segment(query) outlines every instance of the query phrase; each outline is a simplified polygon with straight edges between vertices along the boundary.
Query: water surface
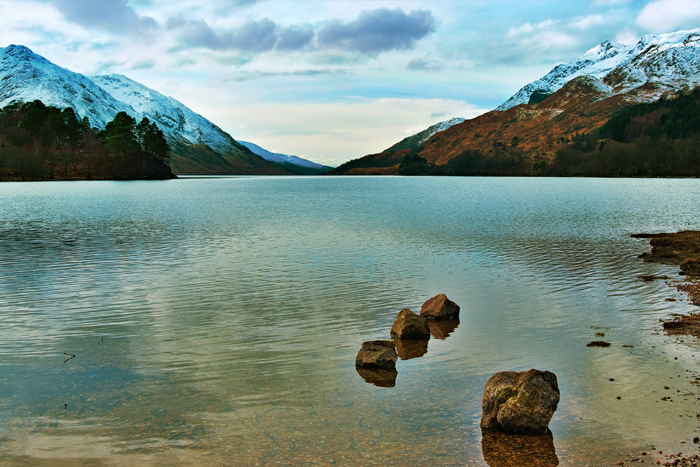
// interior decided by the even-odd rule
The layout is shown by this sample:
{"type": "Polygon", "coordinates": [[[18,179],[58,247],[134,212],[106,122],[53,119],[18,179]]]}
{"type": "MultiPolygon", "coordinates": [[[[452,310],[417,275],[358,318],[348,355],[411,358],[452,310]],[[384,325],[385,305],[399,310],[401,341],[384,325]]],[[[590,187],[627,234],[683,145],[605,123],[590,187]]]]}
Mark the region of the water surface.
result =
{"type": "Polygon", "coordinates": [[[0,183],[0,458],[13,464],[68,465],[77,460],[108,465],[486,465],[479,425],[481,397],[486,380],[497,371],[535,368],[556,372],[563,398],[551,424],[555,457],[561,465],[602,465],[641,450],[698,451],[690,440],[699,433],[697,387],[688,383],[697,372],[699,341],[660,335],[660,318],[695,309],[662,281],[644,283],[635,278],[642,273],[676,275],[677,267],[643,263],[635,256],[648,249],[647,241],[629,238],[630,233],[700,228],[700,183],[695,180],[626,180],[602,179],[338,177],[227,177],[148,182],[0,183]],[[429,341],[425,356],[399,361],[393,388],[368,384],[354,368],[354,358],[363,340],[387,338],[395,315],[404,307],[418,311],[424,300],[443,292],[462,307],[459,326],[429,341]],[[602,332],[611,348],[586,348],[602,332]],[[672,391],[674,403],[658,400],[672,391]]]}

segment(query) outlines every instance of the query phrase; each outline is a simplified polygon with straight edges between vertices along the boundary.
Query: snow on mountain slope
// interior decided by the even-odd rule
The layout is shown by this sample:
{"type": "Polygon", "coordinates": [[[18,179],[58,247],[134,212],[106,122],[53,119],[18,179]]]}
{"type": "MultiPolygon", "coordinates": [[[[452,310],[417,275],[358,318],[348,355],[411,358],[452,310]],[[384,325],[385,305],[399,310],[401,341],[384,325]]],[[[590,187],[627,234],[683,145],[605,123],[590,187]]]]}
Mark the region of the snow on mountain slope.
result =
{"type": "MultiPolygon", "coordinates": [[[[496,109],[502,111],[523,103],[529,103],[531,98],[544,97],[560,89],[573,78],[583,75],[588,75],[599,79],[608,86],[605,90],[610,95],[614,95],[624,93],[648,82],[658,85],[660,94],[668,89],[700,84],[700,28],[659,35],[646,35],[633,45],[615,44],[606,41],[582,54],[578,59],[569,63],[558,65],[542,78],[527,85],[496,109]]],[[[648,96],[655,99],[659,96],[648,96]]]]}
{"type": "Polygon", "coordinates": [[[218,152],[226,153],[234,150],[239,144],[227,133],[205,118],[189,109],[183,104],[171,97],[165,96],[154,90],[119,74],[91,76],[90,79],[108,92],[115,98],[129,105],[138,112],[140,116],[155,122],[168,138],[183,138],[193,144],[206,144],[218,152]]]}
{"type": "Polygon", "coordinates": [[[326,166],[295,156],[276,153],[273,153],[251,142],[239,141],[239,143],[246,147],[254,153],[269,161],[280,163],[285,163],[285,162],[304,167],[320,169],[326,168],[326,166]]]}
{"type": "Polygon", "coordinates": [[[35,54],[29,48],[19,45],[11,45],[0,49],[0,108],[19,100],[27,102],[40,99],[45,105],[61,108],[71,107],[80,118],[88,116],[91,126],[102,128],[121,110],[137,118],[139,114],[130,106],[116,99],[103,89],[85,76],[60,67],[35,54]]]}
{"type": "Polygon", "coordinates": [[[437,133],[445,130],[457,124],[464,122],[464,118],[456,117],[433,125],[422,131],[406,138],[386,150],[389,151],[395,151],[419,146],[426,142],[430,137],[437,133]]]}

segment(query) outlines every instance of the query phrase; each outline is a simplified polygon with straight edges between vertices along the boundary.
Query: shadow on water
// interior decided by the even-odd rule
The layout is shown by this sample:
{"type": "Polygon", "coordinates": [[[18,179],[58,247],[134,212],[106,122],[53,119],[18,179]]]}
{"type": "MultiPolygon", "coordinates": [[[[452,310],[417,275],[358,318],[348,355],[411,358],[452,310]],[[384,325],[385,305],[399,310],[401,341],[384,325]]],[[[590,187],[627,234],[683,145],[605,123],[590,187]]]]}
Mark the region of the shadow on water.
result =
{"type": "Polygon", "coordinates": [[[387,369],[375,369],[356,367],[356,370],[361,377],[368,383],[372,384],[379,387],[395,387],[396,380],[398,372],[395,368],[387,369]]]}
{"type": "Polygon", "coordinates": [[[447,338],[450,334],[456,330],[460,323],[459,318],[454,320],[429,320],[428,322],[431,335],[435,338],[443,340],[447,338]]]}
{"type": "Polygon", "coordinates": [[[559,465],[559,460],[556,454],[551,431],[545,435],[516,435],[493,432],[495,433],[484,433],[482,440],[482,451],[484,459],[489,467],[551,467],[559,465]]]}
{"type": "Polygon", "coordinates": [[[419,339],[415,340],[411,339],[395,339],[394,343],[395,343],[397,353],[401,360],[407,360],[424,356],[428,350],[429,339],[419,339]]]}

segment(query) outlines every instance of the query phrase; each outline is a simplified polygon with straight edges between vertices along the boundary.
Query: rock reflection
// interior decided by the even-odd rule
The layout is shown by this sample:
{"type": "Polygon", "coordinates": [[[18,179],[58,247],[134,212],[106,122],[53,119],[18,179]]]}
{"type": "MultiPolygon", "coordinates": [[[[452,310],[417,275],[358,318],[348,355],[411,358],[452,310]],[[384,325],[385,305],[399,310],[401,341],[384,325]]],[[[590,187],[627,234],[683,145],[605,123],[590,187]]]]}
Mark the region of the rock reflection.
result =
{"type": "Polygon", "coordinates": [[[387,369],[376,369],[356,367],[356,370],[361,377],[368,383],[372,384],[379,387],[395,387],[395,384],[398,373],[395,368],[387,369]]]}
{"type": "Polygon", "coordinates": [[[551,432],[545,435],[514,435],[494,432],[492,433],[484,433],[482,441],[482,453],[487,464],[491,467],[548,467],[559,466],[559,460],[556,454],[551,432]]]}
{"type": "Polygon", "coordinates": [[[421,357],[427,353],[429,339],[396,339],[394,342],[398,356],[403,360],[407,360],[421,357]]]}
{"type": "Polygon", "coordinates": [[[457,320],[429,320],[429,326],[431,335],[435,338],[444,340],[458,327],[460,322],[458,318],[457,320]]]}

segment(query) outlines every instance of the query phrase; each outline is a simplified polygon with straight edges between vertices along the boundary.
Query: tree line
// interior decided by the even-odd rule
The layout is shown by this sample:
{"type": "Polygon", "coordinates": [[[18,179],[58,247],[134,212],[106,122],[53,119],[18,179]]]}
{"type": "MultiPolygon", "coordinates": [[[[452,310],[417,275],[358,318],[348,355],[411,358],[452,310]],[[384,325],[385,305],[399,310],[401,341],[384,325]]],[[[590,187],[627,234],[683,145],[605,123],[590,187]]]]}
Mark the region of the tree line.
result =
{"type": "Polygon", "coordinates": [[[0,109],[0,180],[113,179],[161,179],[174,177],[167,164],[170,157],[170,148],[161,130],[145,117],[138,124],[135,119],[124,112],[119,112],[101,131],[90,126],[88,117],[79,119],[71,107],[63,109],[45,105],[39,100],[25,103],[19,102],[0,109]]]}

